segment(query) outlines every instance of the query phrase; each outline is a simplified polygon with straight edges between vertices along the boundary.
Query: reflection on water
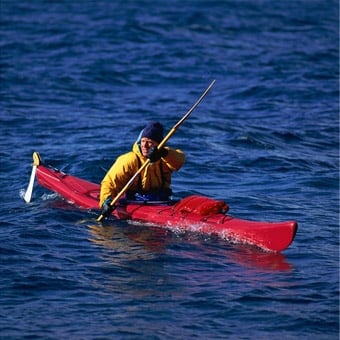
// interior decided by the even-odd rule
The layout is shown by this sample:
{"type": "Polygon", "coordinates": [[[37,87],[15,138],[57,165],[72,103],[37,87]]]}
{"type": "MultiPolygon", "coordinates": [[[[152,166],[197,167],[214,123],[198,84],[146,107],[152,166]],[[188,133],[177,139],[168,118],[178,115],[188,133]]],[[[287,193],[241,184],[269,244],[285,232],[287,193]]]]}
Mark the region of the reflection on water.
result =
{"type": "Polygon", "coordinates": [[[211,237],[207,239],[205,236],[193,233],[174,233],[164,228],[137,225],[121,224],[126,222],[116,221],[116,224],[111,220],[109,225],[95,224],[88,225],[92,237],[88,239],[95,244],[114,251],[116,257],[120,258],[124,257],[129,260],[140,259],[138,260],[155,259],[161,255],[174,256],[186,259],[195,259],[198,261],[214,261],[214,259],[225,261],[226,264],[235,264],[244,267],[267,271],[291,271],[293,267],[287,260],[284,254],[280,253],[269,253],[247,245],[237,245],[226,243],[225,241],[211,237]]]}
{"type": "Polygon", "coordinates": [[[283,253],[268,253],[255,249],[245,246],[238,246],[240,247],[235,247],[235,251],[228,252],[228,259],[229,259],[243,266],[260,269],[268,271],[291,271],[293,267],[287,260],[283,253]]]}
{"type": "Polygon", "coordinates": [[[122,221],[117,221],[116,226],[110,222],[110,225],[93,224],[88,226],[93,237],[89,238],[90,241],[98,245],[111,249],[120,254],[125,254],[130,259],[134,258],[139,259],[148,259],[160,254],[164,251],[166,240],[165,236],[169,232],[165,229],[160,228],[138,227],[129,226],[128,224],[122,225],[122,221]]]}

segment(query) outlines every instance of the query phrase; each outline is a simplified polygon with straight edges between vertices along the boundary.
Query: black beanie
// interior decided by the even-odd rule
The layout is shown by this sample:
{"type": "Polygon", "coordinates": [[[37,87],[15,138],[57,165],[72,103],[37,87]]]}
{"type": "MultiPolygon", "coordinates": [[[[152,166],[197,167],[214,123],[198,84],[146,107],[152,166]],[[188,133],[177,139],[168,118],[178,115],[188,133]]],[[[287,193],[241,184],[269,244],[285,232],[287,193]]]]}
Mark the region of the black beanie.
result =
{"type": "Polygon", "coordinates": [[[152,122],[147,124],[142,133],[142,134],[141,138],[145,137],[153,140],[159,143],[163,140],[163,126],[158,122],[152,122]]]}

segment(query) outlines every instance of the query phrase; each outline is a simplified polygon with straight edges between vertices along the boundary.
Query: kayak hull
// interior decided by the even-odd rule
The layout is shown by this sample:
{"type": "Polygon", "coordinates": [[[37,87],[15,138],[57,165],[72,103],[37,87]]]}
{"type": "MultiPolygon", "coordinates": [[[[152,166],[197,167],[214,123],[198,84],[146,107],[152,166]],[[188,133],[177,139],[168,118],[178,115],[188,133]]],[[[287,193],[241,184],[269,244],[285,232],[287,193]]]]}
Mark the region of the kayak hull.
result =
{"type": "MultiPolygon", "coordinates": [[[[225,213],[228,208],[224,202],[201,196],[193,195],[176,202],[145,203],[141,202],[120,202],[112,214],[119,219],[130,220],[165,227],[172,230],[196,232],[211,235],[215,235],[233,242],[254,245],[267,251],[278,252],[285,250],[291,244],[294,239],[298,226],[296,221],[270,222],[251,221],[233,217],[225,213]]],[[[57,193],[68,202],[81,208],[99,210],[99,196],[100,188],[99,184],[93,183],[67,174],[57,169],[47,167],[40,164],[36,170],[37,182],[43,187],[57,193]]]]}

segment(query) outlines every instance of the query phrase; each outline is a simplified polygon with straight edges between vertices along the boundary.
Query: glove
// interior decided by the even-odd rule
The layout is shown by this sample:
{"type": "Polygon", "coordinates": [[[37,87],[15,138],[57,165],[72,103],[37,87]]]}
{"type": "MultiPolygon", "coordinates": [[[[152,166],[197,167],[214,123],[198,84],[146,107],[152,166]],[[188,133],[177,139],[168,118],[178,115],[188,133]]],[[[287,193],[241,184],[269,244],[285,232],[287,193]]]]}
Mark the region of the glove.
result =
{"type": "Polygon", "coordinates": [[[149,158],[151,163],[153,163],[157,161],[163,157],[166,157],[168,154],[168,150],[164,148],[161,148],[160,150],[156,147],[151,147],[148,153],[148,158],[149,158]]]}
{"type": "Polygon", "coordinates": [[[112,199],[111,197],[108,197],[104,202],[102,206],[102,214],[105,218],[106,217],[110,216],[113,211],[116,207],[111,205],[112,199]]]}

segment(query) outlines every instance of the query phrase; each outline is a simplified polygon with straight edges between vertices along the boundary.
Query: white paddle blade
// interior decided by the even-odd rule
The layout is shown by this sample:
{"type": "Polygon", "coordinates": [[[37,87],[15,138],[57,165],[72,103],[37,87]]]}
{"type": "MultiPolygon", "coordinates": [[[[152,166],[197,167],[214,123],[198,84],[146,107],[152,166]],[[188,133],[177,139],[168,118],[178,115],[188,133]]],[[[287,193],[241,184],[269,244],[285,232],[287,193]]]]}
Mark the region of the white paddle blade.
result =
{"type": "Polygon", "coordinates": [[[41,163],[41,159],[39,153],[37,152],[33,152],[33,159],[32,170],[29,183],[26,191],[24,197],[23,197],[26,203],[28,203],[31,201],[33,190],[34,183],[36,174],[37,168],[41,163]]]}
{"type": "Polygon", "coordinates": [[[33,165],[31,174],[29,183],[26,191],[24,197],[25,202],[28,203],[31,201],[32,193],[33,193],[33,189],[35,178],[37,167],[38,166],[33,165]]]}

